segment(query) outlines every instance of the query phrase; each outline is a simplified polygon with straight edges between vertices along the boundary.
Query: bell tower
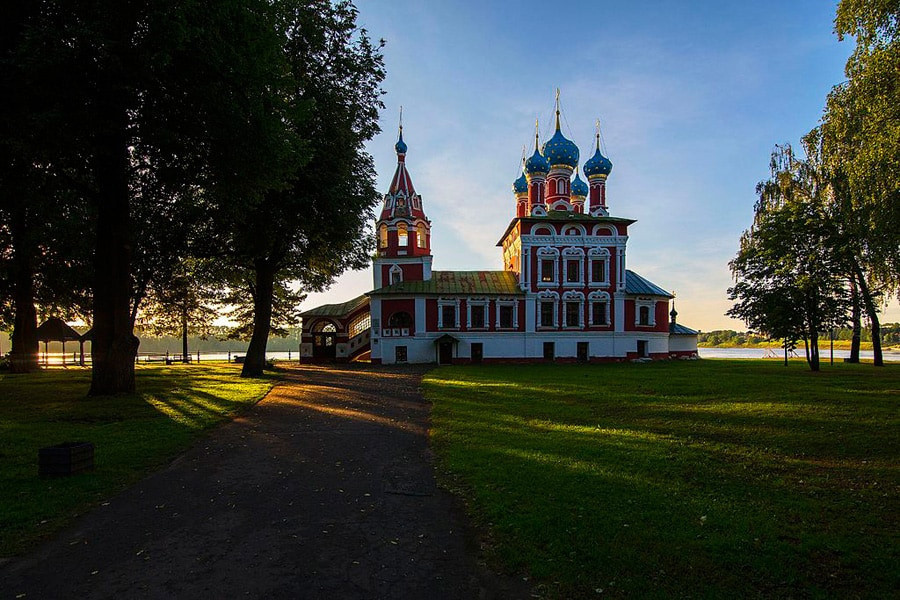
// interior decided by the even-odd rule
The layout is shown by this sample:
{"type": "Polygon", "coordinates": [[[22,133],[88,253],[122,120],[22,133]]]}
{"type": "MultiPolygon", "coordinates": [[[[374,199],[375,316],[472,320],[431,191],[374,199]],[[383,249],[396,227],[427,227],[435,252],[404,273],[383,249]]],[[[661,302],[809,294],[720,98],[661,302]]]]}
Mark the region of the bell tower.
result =
{"type": "Polygon", "coordinates": [[[406,165],[407,144],[403,141],[402,111],[398,140],[395,146],[397,157],[397,166],[388,192],[384,195],[382,210],[376,221],[377,249],[373,264],[375,289],[405,281],[421,281],[430,279],[432,258],[430,247],[430,235],[431,223],[425,214],[421,196],[416,193],[406,165]]]}

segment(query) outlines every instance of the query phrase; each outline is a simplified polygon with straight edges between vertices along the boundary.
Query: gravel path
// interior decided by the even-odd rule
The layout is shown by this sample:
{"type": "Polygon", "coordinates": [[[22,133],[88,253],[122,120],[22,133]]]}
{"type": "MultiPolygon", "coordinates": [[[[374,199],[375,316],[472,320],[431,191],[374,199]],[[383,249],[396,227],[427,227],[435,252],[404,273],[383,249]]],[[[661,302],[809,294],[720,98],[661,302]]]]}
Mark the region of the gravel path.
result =
{"type": "Polygon", "coordinates": [[[0,596],[15,598],[356,598],[518,598],[530,595],[521,579],[492,575],[477,560],[478,549],[457,499],[435,486],[427,439],[430,406],[419,395],[422,368],[395,369],[342,366],[291,368],[283,382],[245,416],[216,430],[171,464],[85,516],[35,552],[0,566],[0,596]]]}

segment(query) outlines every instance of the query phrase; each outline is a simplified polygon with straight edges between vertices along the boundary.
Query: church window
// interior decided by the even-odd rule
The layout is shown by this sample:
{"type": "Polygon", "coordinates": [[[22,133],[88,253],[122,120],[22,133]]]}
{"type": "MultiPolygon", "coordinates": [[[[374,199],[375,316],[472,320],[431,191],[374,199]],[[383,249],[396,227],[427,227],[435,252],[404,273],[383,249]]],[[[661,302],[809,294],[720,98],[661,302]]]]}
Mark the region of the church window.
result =
{"type": "Polygon", "coordinates": [[[650,308],[647,306],[639,306],[639,325],[648,326],[650,325],[650,308]]]}
{"type": "Polygon", "coordinates": [[[562,178],[557,181],[557,193],[560,194],[565,194],[565,182],[562,178]]]}
{"type": "Polygon", "coordinates": [[[443,305],[441,308],[441,314],[442,320],[441,327],[446,328],[457,328],[457,322],[456,305],[443,305]]]}
{"type": "Polygon", "coordinates": [[[591,259],[591,282],[595,283],[606,282],[606,261],[603,259],[591,259]]]}
{"type": "Polygon", "coordinates": [[[403,276],[402,269],[397,265],[393,265],[390,270],[390,284],[392,285],[403,282],[403,276]]]}
{"type": "Polygon", "coordinates": [[[470,307],[471,313],[471,322],[470,326],[473,328],[485,328],[485,306],[476,304],[470,307]]]}
{"type": "Polygon", "coordinates": [[[412,326],[412,318],[408,312],[400,311],[392,314],[388,322],[389,327],[394,328],[408,328],[412,326]]]}
{"type": "Polygon", "coordinates": [[[555,281],[555,259],[541,259],[540,264],[540,271],[541,282],[551,282],[555,281]]]}
{"type": "Polygon", "coordinates": [[[513,320],[514,314],[513,312],[515,307],[502,305],[499,308],[499,327],[502,328],[509,329],[514,327],[513,320]]]}
{"type": "Polygon", "coordinates": [[[540,327],[551,327],[555,326],[555,302],[551,301],[542,301],[540,304],[540,327]]]}
{"type": "Polygon", "coordinates": [[[577,259],[568,259],[566,262],[566,282],[571,283],[576,283],[581,281],[581,261],[577,259]]]}
{"type": "Polygon", "coordinates": [[[581,324],[581,302],[566,302],[565,307],[566,327],[579,327],[581,324]]]}
{"type": "Polygon", "coordinates": [[[381,248],[387,248],[388,244],[388,229],[386,225],[382,224],[379,228],[379,239],[381,248]]]}
{"type": "Polygon", "coordinates": [[[406,223],[399,223],[397,227],[398,235],[398,245],[404,247],[408,245],[408,231],[406,223]]]}
{"type": "Polygon", "coordinates": [[[351,321],[348,327],[350,337],[354,337],[359,334],[367,330],[371,327],[371,317],[368,312],[351,321]]]}
{"type": "Polygon", "coordinates": [[[426,248],[426,229],[425,225],[420,223],[416,228],[417,234],[417,244],[419,248],[426,248]]]}
{"type": "Polygon", "coordinates": [[[603,325],[607,325],[607,303],[603,301],[598,302],[593,302],[591,305],[591,324],[595,326],[603,325]]]}

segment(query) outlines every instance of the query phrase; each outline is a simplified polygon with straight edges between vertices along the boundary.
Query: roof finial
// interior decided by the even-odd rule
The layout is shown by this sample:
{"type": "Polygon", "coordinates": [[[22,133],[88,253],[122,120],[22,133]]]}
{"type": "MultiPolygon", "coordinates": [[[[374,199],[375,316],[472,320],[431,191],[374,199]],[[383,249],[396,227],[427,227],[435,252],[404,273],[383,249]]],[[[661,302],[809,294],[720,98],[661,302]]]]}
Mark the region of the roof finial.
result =
{"type": "Polygon", "coordinates": [[[539,120],[540,119],[536,118],[535,123],[535,151],[538,151],[539,147],[539,120]]]}
{"type": "Polygon", "coordinates": [[[556,90],[556,96],[555,101],[556,107],[555,111],[556,119],[555,127],[556,131],[560,131],[560,91],[558,87],[556,90]]]}
{"type": "Polygon", "coordinates": [[[596,121],[596,149],[600,151],[600,122],[599,117],[596,121]]]}
{"type": "Polygon", "coordinates": [[[402,104],[399,109],[399,132],[401,139],[402,137],[403,125],[402,121],[403,115],[403,109],[402,104]]]}

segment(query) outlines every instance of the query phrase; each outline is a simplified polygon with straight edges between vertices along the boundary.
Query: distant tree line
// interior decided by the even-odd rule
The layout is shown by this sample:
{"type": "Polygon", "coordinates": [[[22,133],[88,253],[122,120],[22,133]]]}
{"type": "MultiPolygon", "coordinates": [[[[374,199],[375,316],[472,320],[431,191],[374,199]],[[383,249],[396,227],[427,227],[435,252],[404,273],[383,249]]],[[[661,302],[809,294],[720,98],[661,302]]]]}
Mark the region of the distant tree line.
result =
{"type": "Polygon", "coordinates": [[[803,155],[798,155],[789,144],[777,145],[771,157],[769,179],[758,184],[753,225],[741,235],[739,254],[729,263],[736,283],[728,293],[734,304],[727,314],[744,321],[750,328],[768,338],[781,340],[786,350],[802,342],[811,370],[819,370],[819,339],[831,329],[851,325],[851,361],[858,362],[863,317],[868,320],[876,367],[883,365],[880,307],[900,292],[900,35],[900,5],[894,0],[841,0],[836,10],[835,31],[839,38],[851,37],[856,46],[844,69],[848,80],[834,87],[828,96],[822,120],[802,139],[803,155]]]}
{"type": "MultiPolygon", "coordinates": [[[[740,332],[732,330],[714,330],[707,332],[701,332],[698,337],[698,342],[703,345],[714,346],[738,347],[747,346],[764,346],[772,344],[772,340],[765,335],[753,332],[740,332]]],[[[881,341],[883,346],[900,346],[900,323],[886,323],[881,325],[881,341]]],[[[834,329],[833,334],[835,340],[846,341],[853,341],[854,331],[851,327],[840,327],[834,329]]],[[[859,335],[861,343],[871,343],[871,333],[869,329],[863,329],[859,335]]],[[[831,339],[832,331],[823,332],[822,338],[831,339]]]]}
{"type": "Polygon", "coordinates": [[[212,318],[219,307],[228,306],[239,326],[230,334],[250,341],[242,375],[261,375],[269,335],[297,323],[296,306],[308,291],[323,290],[341,271],[366,265],[373,240],[367,229],[377,197],[373,162],[363,145],[377,133],[384,70],[381,46],[356,24],[357,10],[349,0],[99,0],[92,2],[46,0],[9,3],[0,22],[0,201],[0,325],[12,329],[10,368],[23,373],[37,368],[37,317],[81,318],[92,327],[92,395],[134,391],[135,327],[159,335],[180,335],[185,353],[190,335],[211,335],[212,318]]]}

